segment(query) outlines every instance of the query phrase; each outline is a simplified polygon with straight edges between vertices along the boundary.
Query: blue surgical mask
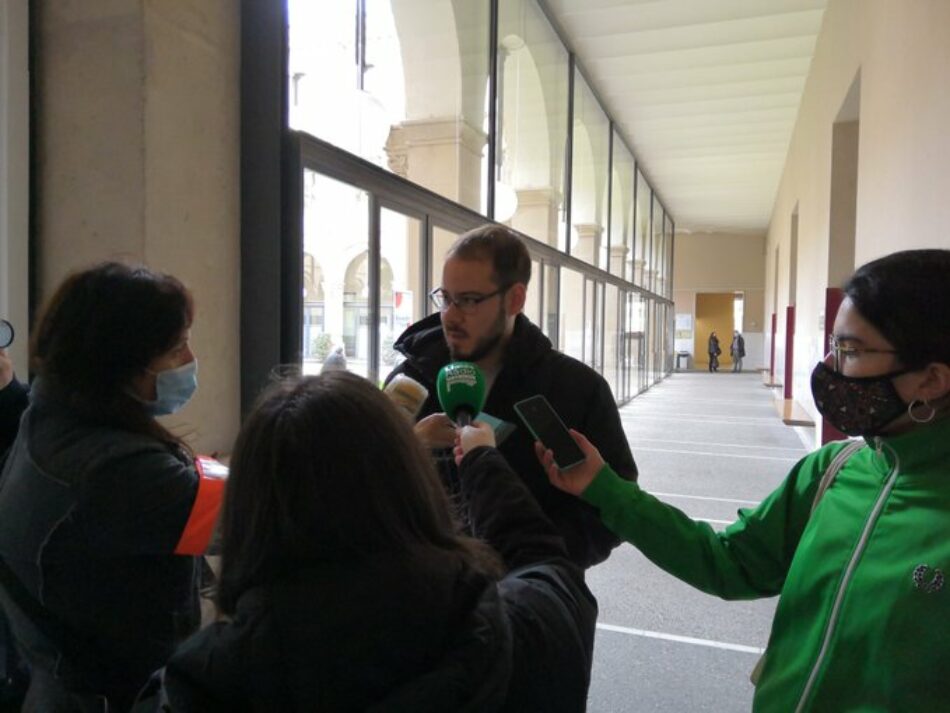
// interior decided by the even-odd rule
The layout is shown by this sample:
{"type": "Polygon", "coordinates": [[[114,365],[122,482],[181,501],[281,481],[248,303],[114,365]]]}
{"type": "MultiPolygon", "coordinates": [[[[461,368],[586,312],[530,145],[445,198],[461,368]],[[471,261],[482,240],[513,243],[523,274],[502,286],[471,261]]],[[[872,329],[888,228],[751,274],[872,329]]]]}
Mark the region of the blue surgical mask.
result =
{"type": "Polygon", "coordinates": [[[156,373],[156,400],[143,402],[147,411],[154,416],[159,416],[173,414],[179,410],[190,400],[197,388],[197,358],[179,367],[156,373]]]}

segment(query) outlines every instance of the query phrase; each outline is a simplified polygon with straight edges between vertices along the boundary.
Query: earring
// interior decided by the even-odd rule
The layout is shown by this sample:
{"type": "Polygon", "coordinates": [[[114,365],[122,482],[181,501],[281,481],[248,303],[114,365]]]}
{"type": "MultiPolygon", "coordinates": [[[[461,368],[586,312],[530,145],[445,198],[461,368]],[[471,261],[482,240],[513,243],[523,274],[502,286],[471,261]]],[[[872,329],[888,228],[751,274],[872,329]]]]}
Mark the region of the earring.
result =
{"type": "Polygon", "coordinates": [[[908,405],[908,415],[914,423],[922,424],[929,423],[935,417],[936,409],[925,400],[919,400],[915,399],[908,405]],[[924,415],[915,413],[915,411],[922,408],[930,410],[924,415]]]}

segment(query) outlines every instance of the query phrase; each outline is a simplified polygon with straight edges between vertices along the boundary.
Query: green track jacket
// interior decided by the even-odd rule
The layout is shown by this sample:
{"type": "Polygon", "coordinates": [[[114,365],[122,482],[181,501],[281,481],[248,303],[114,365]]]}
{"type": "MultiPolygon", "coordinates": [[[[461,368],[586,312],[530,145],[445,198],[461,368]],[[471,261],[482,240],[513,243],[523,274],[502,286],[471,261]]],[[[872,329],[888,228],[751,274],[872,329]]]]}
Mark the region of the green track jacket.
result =
{"type": "Polygon", "coordinates": [[[950,571],[950,417],[898,436],[874,439],[849,459],[810,517],[810,510],[822,474],[844,443],[831,443],[801,460],[778,488],[756,508],[739,510],[739,519],[720,533],[654,498],[633,483],[620,479],[606,465],[581,496],[599,509],[603,521],[621,538],[635,545],[658,566],[695,587],[726,599],[747,599],[780,595],[753,707],[754,711],[950,711],[950,585],[942,581],[950,571]]]}

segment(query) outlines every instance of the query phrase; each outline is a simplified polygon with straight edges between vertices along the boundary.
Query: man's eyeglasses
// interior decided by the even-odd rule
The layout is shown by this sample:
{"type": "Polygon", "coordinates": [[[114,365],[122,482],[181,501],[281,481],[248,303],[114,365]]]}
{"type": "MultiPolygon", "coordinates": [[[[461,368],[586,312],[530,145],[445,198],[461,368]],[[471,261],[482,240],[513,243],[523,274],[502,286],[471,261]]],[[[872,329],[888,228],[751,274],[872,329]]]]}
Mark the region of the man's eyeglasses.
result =
{"type": "Polygon", "coordinates": [[[897,354],[898,352],[892,349],[879,349],[873,348],[842,345],[834,335],[829,335],[829,353],[834,354],[834,368],[836,372],[840,372],[842,363],[845,358],[854,358],[858,357],[862,354],[897,354]]]}
{"type": "Polygon", "coordinates": [[[434,306],[441,311],[447,310],[451,305],[455,305],[458,309],[464,313],[469,314],[475,311],[479,304],[490,298],[503,293],[509,288],[505,286],[488,294],[470,293],[464,293],[454,296],[442,288],[435,288],[429,293],[429,297],[434,306]]]}

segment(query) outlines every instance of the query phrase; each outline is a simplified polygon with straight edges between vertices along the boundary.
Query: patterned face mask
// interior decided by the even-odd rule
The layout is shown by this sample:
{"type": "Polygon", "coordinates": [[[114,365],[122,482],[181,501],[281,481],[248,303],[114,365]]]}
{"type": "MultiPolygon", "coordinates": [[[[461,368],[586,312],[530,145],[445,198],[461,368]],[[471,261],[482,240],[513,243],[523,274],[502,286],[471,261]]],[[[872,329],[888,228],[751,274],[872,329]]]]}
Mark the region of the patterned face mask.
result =
{"type": "Polygon", "coordinates": [[[890,423],[906,411],[907,405],[901,398],[893,384],[892,379],[910,371],[901,370],[878,376],[862,377],[847,377],[827,366],[824,362],[819,362],[811,374],[811,389],[819,412],[838,430],[850,436],[862,436],[869,437],[877,435],[890,423]]]}

